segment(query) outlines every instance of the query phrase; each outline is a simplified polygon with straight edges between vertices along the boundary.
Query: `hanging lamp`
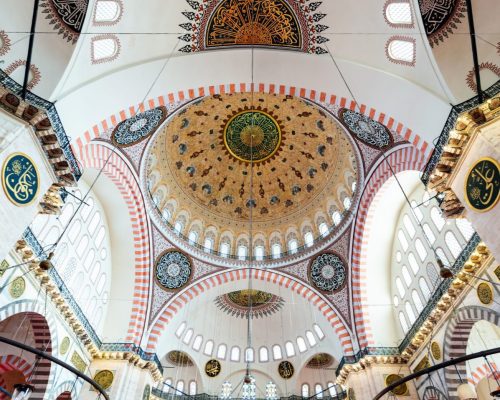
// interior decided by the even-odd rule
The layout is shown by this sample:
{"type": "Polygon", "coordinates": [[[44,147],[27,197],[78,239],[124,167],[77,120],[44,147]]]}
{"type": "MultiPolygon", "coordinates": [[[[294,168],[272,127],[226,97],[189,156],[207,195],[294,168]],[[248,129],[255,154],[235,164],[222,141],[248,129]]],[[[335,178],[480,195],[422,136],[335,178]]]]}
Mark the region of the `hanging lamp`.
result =
{"type": "Polygon", "coordinates": [[[14,390],[12,396],[12,400],[26,400],[30,399],[35,389],[33,385],[25,383],[20,383],[22,384],[15,384],[14,386],[14,390]]]}
{"type": "Polygon", "coordinates": [[[461,400],[477,400],[477,396],[472,386],[468,383],[463,383],[458,386],[457,391],[458,398],[461,400]]]}

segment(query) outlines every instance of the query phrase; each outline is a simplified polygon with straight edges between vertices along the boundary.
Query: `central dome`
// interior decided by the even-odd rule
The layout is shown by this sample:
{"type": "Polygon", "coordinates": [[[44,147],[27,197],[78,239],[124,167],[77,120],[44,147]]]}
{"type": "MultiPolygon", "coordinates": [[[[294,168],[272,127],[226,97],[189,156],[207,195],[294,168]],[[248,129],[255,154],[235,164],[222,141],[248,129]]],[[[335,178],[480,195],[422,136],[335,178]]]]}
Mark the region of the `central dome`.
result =
{"type": "Polygon", "coordinates": [[[304,237],[308,232],[313,241],[333,230],[332,213],[342,214],[345,210],[344,199],[352,197],[353,184],[357,178],[356,159],[350,139],[344,130],[330,114],[314,104],[296,97],[256,93],[242,93],[209,96],[191,103],[173,114],[149,146],[149,162],[146,173],[149,189],[168,229],[211,251],[218,251],[223,247],[223,253],[238,255],[243,258],[249,255],[249,232],[251,219],[254,248],[261,246],[265,255],[270,255],[273,245],[280,246],[278,254],[287,251],[291,240],[296,242],[291,246],[299,248],[305,244],[304,237]]]}

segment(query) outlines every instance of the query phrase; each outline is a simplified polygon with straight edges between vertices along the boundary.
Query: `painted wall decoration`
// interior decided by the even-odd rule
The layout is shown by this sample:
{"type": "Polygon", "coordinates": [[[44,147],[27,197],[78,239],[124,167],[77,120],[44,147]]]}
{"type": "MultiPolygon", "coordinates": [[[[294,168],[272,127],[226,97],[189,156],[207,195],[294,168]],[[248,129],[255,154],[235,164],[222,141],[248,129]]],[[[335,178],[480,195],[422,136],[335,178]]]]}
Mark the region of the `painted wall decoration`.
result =
{"type": "Polygon", "coordinates": [[[179,289],[187,283],[192,273],[192,267],[190,259],[184,254],[178,251],[167,251],[160,255],[155,264],[155,278],[162,288],[169,290],[179,289]]]}
{"type": "Polygon", "coordinates": [[[228,314],[238,318],[246,318],[250,315],[255,318],[270,316],[282,308],[284,304],[284,300],[282,297],[266,292],[258,290],[240,290],[221,295],[216,297],[214,301],[218,308],[228,314]]]}
{"type": "Polygon", "coordinates": [[[497,161],[489,157],[485,157],[478,160],[470,169],[465,182],[465,197],[468,204],[471,208],[478,212],[485,212],[493,208],[498,202],[500,195],[500,169],[497,161]]]}
{"type": "Polygon", "coordinates": [[[309,276],[312,283],[315,287],[323,291],[329,292],[336,291],[342,288],[345,282],[347,271],[345,262],[337,255],[333,253],[324,253],[315,258],[310,265],[309,270],[309,276]]]}
{"type": "Polygon", "coordinates": [[[205,373],[210,377],[215,377],[220,374],[221,370],[221,365],[219,361],[215,359],[211,359],[206,363],[205,368],[205,373]]]}
{"type": "Polygon", "coordinates": [[[431,344],[431,351],[432,357],[436,360],[440,360],[442,356],[441,348],[438,342],[434,341],[431,344]]]}
{"type": "Polygon", "coordinates": [[[436,46],[445,41],[457,29],[457,25],[461,23],[465,19],[467,10],[466,7],[465,0],[442,0],[438,2],[433,0],[420,0],[418,1],[423,22],[426,33],[431,46],[436,46]]]}
{"type": "Polygon", "coordinates": [[[148,383],[144,388],[142,399],[143,400],[148,400],[150,399],[151,389],[150,385],[148,383]]]}
{"type": "MultiPolygon", "coordinates": [[[[39,69],[33,62],[30,66],[30,71],[28,83],[27,88],[28,90],[32,90],[40,81],[42,77],[39,69]]],[[[12,75],[16,69],[21,68],[24,75],[24,71],[26,64],[26,60],[18,59],[5,68],[4,71],[7,75],[12,75]]]]}
{"type": "MultiPolygon", "coordinates": [[[[408,387],[406,383],[403,383],[395,388],[391,391],[394,395],[399,396],[408,396],[409,392],[408,387]]],[[[390,374],[385,377],[385,385],[388,386],[392,384],[400,379],[401,379],[405,376],[398,374],[390,374]]]]}
{"type": "Polygon", "coordinates": [[[477,295],[481,303],[486,305],[490,305],[493,301],[493,297],[494,295],[491,287],[488,283],[484,282],[478,285],[477,290],[477,295]]]}
{"type": "Polygon", "coordinates": [[[5,31],[4,30],[0,30],[0,56],[7,54],[11,47],[11,42],[9,37],[5,31]]]}
{"type": "MultiPolygon", "coordinates": [[[[416,366],[413,371],[414,373],[422,370],[431,366],[429,359],[430,358],[426,355],[425,355],[416,366]]],[[[420,378],[416,378],[417,380],[420,378]]]]}
{"type": "Polygon", "coordinates": [[[326,368],[331,366],[333,364],[334,360],[332,356],[326,353],[318,353],[312,357],[306,365],[307,368],[320,369],[326,368]]]}
{"type": "Polygon", "coordinates": [[[344,123],[348,130],[360,140],[367,145],[377,149],[386,149],[392,146],[394,141],[391,132],[382,124],[373,120],[367,116],[351,110],[343,108],[339,112],[339,118],[344,123]]]}
{"type": "Polygon", "coordinates": [[[317,11],[322,3],[299,0],[207,0],[201,1],[187,0],[187,4],[194,11],[187,11],[182,14],[190,21],[179,25],[184,29],[189,32],[179,38],[189,43],[179,50],[188,53],[214,48],[227,47],[254,46],[275,47],[317,54],[323,54],[328,52],[320,45],[330,40],[319,35],[329,27],[318,23],[327,15],[317,11]]]}
{"type": "MultiPolygon", "coordinates": [[[[479,71],[487,70],[492,71],[490,72],[498,77],[496,78],[500,78],[500,67],[496,64],[489,61],[479,63],[479,71]]],[[[475,68],[472,68],[467,74],[465,80],[467,85],[473,92],[477,93],[477,84],[475,80],[475,68]]]]}
{"type": "Polygon", "coordinates": [[[41,12],[57,32],[60,35],[69,42],[75,44],[82,29],[89,1],[87,0],[42,0],[40,3],[41,12]]]}
{"type": "Polygon", "coordinates": [[[288,361],[282,361],[278,366],[278,372],[280,376],[284,379],[289,379],[293,376],[294,372],[294,368],[292,364],[288,361]]]}
{"type": "Polygon", "coordinates": [[[64,337],[61,342],[59,351],[61,355],[62,355],[66,354],[69,349],[70,345],[70,341],[69,337],[64,337]]]}
{"type": "Polygon", "coordinates": [[[156,132],[167,117],[167,109],[164,107],[158,107],[138,114],[118,124],[113,131],[111,138],[112,139],[112,143],[119,147],[126,147],[134,145],[140,142],[156,132]]]}
{"type": "Polygon", "coordinates": [[[25,206],[31,204],[37,197],[39,189],[39,174],[36,166],[32,159],[27,155],[23,153],[13,153],[7,157],[3,164],[2,173],[2,184],[5,194],[10,201],[17,206],[25,206]]]}
{"type": "Polygon", "coordinates": [[[188,355],[184,352],[176,350],[172,351],[170,351],[167,355],[168,360],[173,364],[179,366],[194,366],[193,362],[188,355]]]}
{"type": "Polygon", "coordinates": [[[12,298],[16,299],[22,296],[26,288],[26,283],[24,278],[22,277],[16,277],[11,283],[9,287],[9,292],[12,298]]]}
{"type": "Polygon", "coordinates": [[[106,390],[110,388],[114,380],[114,374],[112,371],[108,370],[99,370],[94,376],[94,381],[101,386],[102,389],[106,390]]]}
{"type": "Polygon", "coordinates": [[[72,355],[70,360],[74,367],[82,373],[86,373],[85,372],[87,368],[87,365],[80,355],[79,355],[75,350],[72,355]]]}

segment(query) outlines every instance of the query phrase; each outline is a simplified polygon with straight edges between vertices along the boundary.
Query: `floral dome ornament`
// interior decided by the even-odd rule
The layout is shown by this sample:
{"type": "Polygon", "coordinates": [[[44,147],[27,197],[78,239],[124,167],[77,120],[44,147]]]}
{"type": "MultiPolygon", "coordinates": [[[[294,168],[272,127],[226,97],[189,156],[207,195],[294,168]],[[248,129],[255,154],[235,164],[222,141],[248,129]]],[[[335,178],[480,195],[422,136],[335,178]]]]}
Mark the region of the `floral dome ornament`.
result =
{"type": "Polygon", "coordinates": [[[367,116],[345,108],[339,111],[339,117],[349,131],[365,144],[376,149],[386,149],[392,146],[393,142],[392,136],[388,129],[382,124],[373,120],[367,116]]]}
{"type": "Polygon", "coordinates": [[[137,144],[151,135],[158,129],[165,120],[167,116],[167,109],[162,106],[139,113],[128,119],[119,123],[113,131],[111,138],[113,144],[119,147],[127,147],[137,144]]]}
{"type": "Polygon", "coordinates": [[[309,275],[312,282],[318,289],[329,292],[339,290],[344,285],[346,277],[346,267],[344,261],[337,255],[333,253],[324,253],[315,258],[311,264],[309,270],[309,275]]]}
{"type": "Polygon", "coordinates": [[[162,287],[163,289],[170,290],[179,289],[187,283],[192,273],[192,267],[190,259],[183,253],[173,250],[175,251],[166,251],[159,257],[155,265],[155,277],[157,281],[162,287]]]}

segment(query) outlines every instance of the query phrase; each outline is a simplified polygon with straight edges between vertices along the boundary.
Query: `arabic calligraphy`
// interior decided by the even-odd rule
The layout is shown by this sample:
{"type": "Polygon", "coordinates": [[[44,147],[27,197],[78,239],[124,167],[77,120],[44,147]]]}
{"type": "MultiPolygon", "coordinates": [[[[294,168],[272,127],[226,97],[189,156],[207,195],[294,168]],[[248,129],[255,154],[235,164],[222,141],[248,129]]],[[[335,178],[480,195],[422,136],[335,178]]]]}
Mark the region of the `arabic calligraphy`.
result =
{"type": "Polygon", "coordinates": [[[37,169],[32,160],[26,155],[22,153],[14,153],[9,156],[3,164],[2,181],[4,191],[9,200],[16,205],[21,206],[29,205],[35,198],[37,196],[39,187],[39,177],[37,169]]]}
{"type": "Polygon", "coordinates": [[[292,364],[288,361],[283,361],[279,364],[278,369],[279,375],[284,379],[288,379],[292,377],[294,373],[294,368],[292,364]]]}
{"type": "Polygon", "coordinates": [[[500,175],[499,166],[496,160],[486,157],[476,162],[470,170],[465,183],[465,189],[466,199],[469,206],[477,211],[482,212],[488,211],[495,206],[499,198],[500,184],[500,175]]]}
{"type": "Polygon", "coordinates": [[[219,361],[215,359],[212,359],[207,362],[205,366],[205,370],[206,374],[210,377],[214,377],[218,375],[220,373],[221,369],[221,365],[219,361]]]}

